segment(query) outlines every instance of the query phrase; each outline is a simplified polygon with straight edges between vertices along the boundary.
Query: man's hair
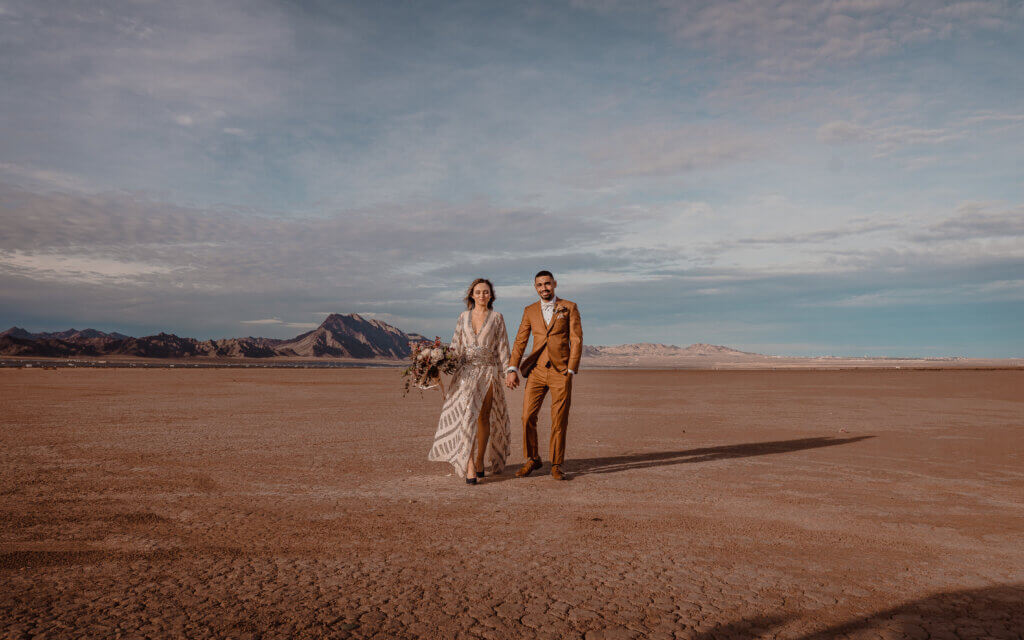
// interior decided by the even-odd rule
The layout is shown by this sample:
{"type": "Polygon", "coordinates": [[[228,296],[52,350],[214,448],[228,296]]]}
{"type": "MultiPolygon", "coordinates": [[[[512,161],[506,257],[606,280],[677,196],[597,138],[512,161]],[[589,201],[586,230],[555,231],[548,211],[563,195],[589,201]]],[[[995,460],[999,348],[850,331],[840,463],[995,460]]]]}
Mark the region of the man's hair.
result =
{"type": "Polygon", "coordinates": [[[553,281],[554,280],[554,276],[553,275],[550,271],[546,270],[540,270],[534,277],[535,282],[537,278],[544,276],[550,277],[553,281]]]}

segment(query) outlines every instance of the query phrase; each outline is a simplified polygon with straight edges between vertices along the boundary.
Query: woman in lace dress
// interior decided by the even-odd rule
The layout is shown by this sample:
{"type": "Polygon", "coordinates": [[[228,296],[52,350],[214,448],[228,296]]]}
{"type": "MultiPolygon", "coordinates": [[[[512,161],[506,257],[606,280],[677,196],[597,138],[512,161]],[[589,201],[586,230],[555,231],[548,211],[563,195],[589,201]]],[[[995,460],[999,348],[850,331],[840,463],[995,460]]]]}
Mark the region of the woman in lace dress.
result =
{"type": "Polygon", "coordinates": [[[465,299],[467,308],[458,318],[451,345],[464,356],[464,363],[454,374],[443,406],[428,460],[450,462],[458,476],[465,476],[467,483],[474,484],[489,471],[493,474],[501,473],[510,451],[510,426],[503,384],[503,370],[510,357],[506,327],[502,315],[493,310],[494,290],[489,280],[478,278],[470,285],[465,299]]]}

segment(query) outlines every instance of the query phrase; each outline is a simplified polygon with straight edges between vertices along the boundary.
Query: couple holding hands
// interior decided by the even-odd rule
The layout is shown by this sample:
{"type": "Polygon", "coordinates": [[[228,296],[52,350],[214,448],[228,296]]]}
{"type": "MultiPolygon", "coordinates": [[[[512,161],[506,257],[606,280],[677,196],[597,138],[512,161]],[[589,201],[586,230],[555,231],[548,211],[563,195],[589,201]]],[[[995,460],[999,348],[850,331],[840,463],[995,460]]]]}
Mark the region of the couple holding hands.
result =
{"type": "Polygon", "coordinates": [[[537,436],[537,417],[545,396],[551,391],[551,477],[557,480],[566,479],[562,469],[573,379],[582,356],[582,328],[577,305],[554,295],[557,283],[549,270],[537,272],[533,283],[540,300],[526,307],[510,353],[504,318],[493,309],[495,293],[490,280],[479,278],[470,285],[465,299],[467,308],[458,318],[451,346],[463,356],[462,365],[455,372],[442,408],[429,460],[449,462],[459,476],[465,475],[467,484],[474,484],[487,473],[501,474],[510,452],[510,424],[503,382],[510,390],[518,387],[520,374],[526,378],[523,413],[525,463],[514,475],[524,478],[541,467],[537,436]],[[531,333],[533,337],[533,351],[523,359],[531,333]]]}

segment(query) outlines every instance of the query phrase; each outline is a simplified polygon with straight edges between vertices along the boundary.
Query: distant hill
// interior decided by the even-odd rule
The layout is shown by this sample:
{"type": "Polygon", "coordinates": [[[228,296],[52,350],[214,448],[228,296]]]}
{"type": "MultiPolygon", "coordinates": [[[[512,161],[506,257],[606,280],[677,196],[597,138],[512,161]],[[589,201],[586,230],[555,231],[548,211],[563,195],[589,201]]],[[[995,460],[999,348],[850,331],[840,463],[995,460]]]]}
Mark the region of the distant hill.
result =
{"type": "Polygon", "coordinates": [[[657,343],[635,343],[612,346],[584,346],[583,355],[589,357],[618,356],[649,357],[681,357],[704,356],[761,356],[761,354],[741,351],[724,346],[701,343],[696,343],[684,348],[674,345],[668,345],[657,343]]]}
{"type": "Polygon", "coordinates": [[[44,356],[57,357],[102,355],[118,348],[123,341],[129,337],[118,333],[107,333],[91,329],[82,330],[70,329],[65,331],[48,333],[31,333],[21,327],[13,327],[0,334],[0,355],[35,356],[44,356]]]}
{"type": "Polygon", "coordinates": [[[410,342],[422,340],[420,334],[408,334],[382,321],[364,318],[356,314],[330,314],[318,328],[289,340],[249,337],[202,341],[165,333],[141,337],[134,337],[88,329],[82,330],[71,329],[52,333],[32,333],[20,327],[13,327],[0,333],[0,355],[61,357],[119,355],[155,358],[212,357],[264,358],[277,356],[368,358],[402,359],[410,354],[410,342]]]}
{"type": "Polygon", "coordinates": [[[55,339],[68,341],[72,341],[86,339],[100,339],[104,338],[121,339],[130,337],[116,332],[107,333],[93,329],[78,330],[74,328],[58,332],[49,332],[31,333],[24,329],[19,327],[12,327],[0,333],[0,337],[9,336],[22,339],[35,340],[55,339]]]}

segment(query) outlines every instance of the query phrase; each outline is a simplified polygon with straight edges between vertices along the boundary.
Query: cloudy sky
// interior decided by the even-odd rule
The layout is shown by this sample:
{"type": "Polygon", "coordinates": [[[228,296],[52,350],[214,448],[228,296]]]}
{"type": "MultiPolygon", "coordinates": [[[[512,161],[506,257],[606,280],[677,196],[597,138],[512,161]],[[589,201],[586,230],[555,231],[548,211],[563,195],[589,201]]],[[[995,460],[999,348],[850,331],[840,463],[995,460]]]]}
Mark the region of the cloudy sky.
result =
{"type": "Polygon", "coordinates": [[[580,304],[588,344],[708,342],[775,354],[1024,356],[1024,6],[1020,1],[816,0],[426,2],[88,1],[0,0],[0,325],[43,330],[91,327],[140,335],[164,330],[195,337],[292,336],[319,323],[327,312],[359,312],[411,331],[449,336],[465,285],[481,274],[495,281],[500,309],[513,326],[533,296],[530,277],[541,267],[555,271],[561,295],[580,304]]]}

